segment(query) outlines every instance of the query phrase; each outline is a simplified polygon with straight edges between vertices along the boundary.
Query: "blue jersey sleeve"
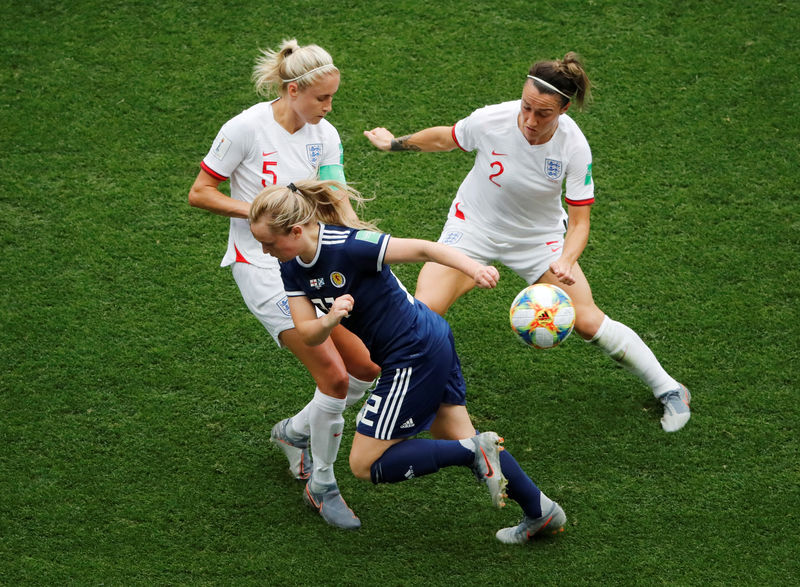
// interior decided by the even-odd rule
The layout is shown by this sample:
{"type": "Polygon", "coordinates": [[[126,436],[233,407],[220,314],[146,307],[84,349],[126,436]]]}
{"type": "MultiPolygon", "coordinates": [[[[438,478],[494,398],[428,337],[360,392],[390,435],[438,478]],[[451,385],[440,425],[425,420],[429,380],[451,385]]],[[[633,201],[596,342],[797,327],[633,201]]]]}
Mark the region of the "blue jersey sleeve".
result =
{"type": "Polygon", "coordinates": [[[289,297],[293,297],[306,295],[301,286],[297,272],[296,261],[293,260],[288,262],[280,262],[280,268],[281,276],[285,292],[289,297]]]}
{"type": "Polygon", "coordinates": [[[354,264],[359,270],[367,272],[371,271],[376,272],[381,272],[384,262],[385,252],[391,235],[367,230],[358,230],[353,232],[350,241],[348,248],[348,256],[354,264]]]}

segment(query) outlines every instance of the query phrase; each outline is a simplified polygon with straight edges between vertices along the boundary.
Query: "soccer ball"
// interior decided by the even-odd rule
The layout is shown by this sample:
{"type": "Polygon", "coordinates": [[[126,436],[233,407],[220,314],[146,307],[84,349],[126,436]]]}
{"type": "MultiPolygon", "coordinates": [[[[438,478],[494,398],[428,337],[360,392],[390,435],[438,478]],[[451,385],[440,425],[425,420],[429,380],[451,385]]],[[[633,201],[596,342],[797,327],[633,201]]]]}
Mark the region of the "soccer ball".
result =
{"type": "Polygon", "coordinates": [[[555,347],[566,339],[573,330],[575,319],[575,310],[571,299],[565,291],[553,285],[540,283],[528,286],[519,293],[511,304],[509,315],[512,330],[520,337],[523,342],[538,349],[545,349],[555,347]]]}

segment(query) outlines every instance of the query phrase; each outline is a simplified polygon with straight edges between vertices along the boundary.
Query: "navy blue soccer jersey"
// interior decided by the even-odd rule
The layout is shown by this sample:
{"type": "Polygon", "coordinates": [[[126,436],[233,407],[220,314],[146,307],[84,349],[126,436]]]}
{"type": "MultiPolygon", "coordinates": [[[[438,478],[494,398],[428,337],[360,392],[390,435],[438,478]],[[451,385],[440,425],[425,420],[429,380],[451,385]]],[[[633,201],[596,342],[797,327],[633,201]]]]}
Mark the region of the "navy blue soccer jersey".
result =
{"type": "Polygon", "coordinates": [[[312,261],[306,265],[299,257],[281,264],[281,274],[288,297],[305,296],[320,310],[327,313],[336,298],[349,293],[354,299],[354,309],[341,323],[349,330],[359,336],[370,351],[372,360],[381,366],[389,357],[408,356],[424,352],[432,335],[441,336],[449,331],[448,323],[428,319],[427,313],[434,313],[412,297],[384,261],[384,254],[391,235],[339,226],[330,226],[321,223],[317,251],[312,261]],[[431,333],[431,328],[444,332],[431,333]]]}

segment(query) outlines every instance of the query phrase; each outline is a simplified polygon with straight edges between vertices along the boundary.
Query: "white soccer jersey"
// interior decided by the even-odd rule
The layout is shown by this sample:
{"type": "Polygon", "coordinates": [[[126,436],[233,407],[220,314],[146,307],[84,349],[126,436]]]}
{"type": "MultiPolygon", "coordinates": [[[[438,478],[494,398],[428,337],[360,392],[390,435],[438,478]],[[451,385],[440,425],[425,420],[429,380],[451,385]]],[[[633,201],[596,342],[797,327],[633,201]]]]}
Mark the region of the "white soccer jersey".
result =
{"type": "Polygon", "coordinates": [[[517,125],[522,101],[516,100],[479,109],[454,125],[452,132],[457,145],[464,151],[477,151],[474,165],[460,186],[450,210],[450,216],[473,221],[488,231],[490,235],[506,240],[536,241],[546,236],[563,232],[566,215],[561,199],[562,185],[566,183],[566,203],[573,205],[586,205],[594,202],[594,187],[591,175],[591,151],[587,141],[576,123],[566,114],[559,116],[558,129],[546,144],[530,146],[517,125]]]}
{"type": "MultiPolygon", "coordinates": [[[[272,102],[262,102],[251,107],[225,123],[219,132],[210,150],[201,163],[203,169],[218,179],[231,181],[230,189],[231,197],[248,202],[252,201],[264,187],[271,185],[286,185],[294,181],[316,178],[321,166],[342,164],[342,149],[340,137],[335,128],[323,118],[317,125],[307,124],[292,135],[273,118],[272,102]]],[[[262,252],[262,247],[251,234],[248,219],[231,218],[227,251],[220,265],[226,266],[238,261],[247,262],[260,267],[277,266],[277,260],[262,252]]]]}

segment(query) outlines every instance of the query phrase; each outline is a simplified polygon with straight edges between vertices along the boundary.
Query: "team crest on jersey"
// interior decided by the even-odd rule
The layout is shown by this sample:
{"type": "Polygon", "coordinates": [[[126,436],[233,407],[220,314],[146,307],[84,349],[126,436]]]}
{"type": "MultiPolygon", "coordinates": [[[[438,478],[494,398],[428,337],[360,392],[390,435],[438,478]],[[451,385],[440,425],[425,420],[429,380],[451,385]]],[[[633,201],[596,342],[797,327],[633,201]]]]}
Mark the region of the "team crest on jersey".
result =
{"type": "Polygon", "coordinates": [[[311,288],[317,289],[321,289],[325,284],[324,278],[317,278],[309,280],[309,284],[311,288]]]}
{"type": "Polygon", "coordinates": [[[288,298],[285,296],[275,304],[281,312],[286,316],[291,316],[291,314],[288,302],[288,298]]]}
{"type": "Polygon", "coordinates": [[[549,158],[545,160],[545,173],[548,179],[553,180],[557,180],[561,178],[562,172],[562,162],[558,160],[550,159],[549,158]]]}
{"type": "Polygon", "coordinates": [[[447,245],[452,245],[458,242],[462,238],[463,232],[452,231],[447,233],[446,233],[440,242],[447,245]]]}
{"type": "Polygon", "coordinates": [[[330,281],[335,287],[340,288],[344,286],[346,280],[344,275],[338,271],[334,271],[334,272],[330,274],[330,281]]]}
{"type": "Polygon", "coordinates": [[[323,147],[321,143],[316,143],[312,144],[307,144],[306,147],[307,153],[307,157],[309,162],[312,166],[316,166],[321,158],[322,152],[323,147]]]}

